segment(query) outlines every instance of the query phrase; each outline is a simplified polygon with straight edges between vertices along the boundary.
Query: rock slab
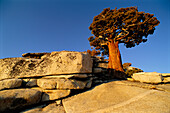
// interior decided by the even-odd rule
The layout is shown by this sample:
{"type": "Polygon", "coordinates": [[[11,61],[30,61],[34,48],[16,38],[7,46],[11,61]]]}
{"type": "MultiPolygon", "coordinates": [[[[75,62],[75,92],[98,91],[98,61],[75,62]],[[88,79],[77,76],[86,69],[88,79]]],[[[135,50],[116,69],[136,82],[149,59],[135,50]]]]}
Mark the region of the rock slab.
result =
{"type": "Polygon", "coordinates": [[[40,101],[47,101],[59,99],[65,97],[66,97],[70,94],[70,90],[45,90],[42,92],[46,92],[42,95],[42,100],[40,101]]]}
{"type": "Polygon", "coordinates": [[[22,80],[20,79],[9,79],[5,80],[1,80],[0,83],[0,90],[4,89],[8,89],[20,87],[22,84],[22,80]]]}
{"type": "Polygon", "coordinates": [[[153,72],[142,72],[138,73],[134,73],[132,77],[134,80],[147,83],[157,83],[155,84],[163,82],[163,77],[161,73],[153,72]]]}
{"type": "Polygon", "coordinates": [[[26,87],[30,87],[37,86],[37,79],[22,79],[23,81],[24,86],[26,87]]]}
{"type": "Polygon", "coordinates": [[[16,78],[29,77],[33,77],[49,75],[63,74],[82,73],[92,73],[92,68],[93,62],[90,55],[84,52],[77,52],[64,51],[60,52],[53,52],[49,54],[45,54],[44,56],[41,56],[41,59],[29,58],[10,58],[0,59],[0,80],[10,78],[16,78]]]}
{"type": "Polygon", "coordinates": [[[91,86],[92,80],[80,81],[81,80],[69,79],[54,79],[56,78],[52,79],[47,79],[41,78],[43,79],[38,79],[37,81],[37,85],[42,88],[45,89],[79,89],[90,88],[91,86]]]}
{"type": "Polygon", "coordinates": [[[0,112],[2,112],[10,110],[18,109],[26,106],[29,105],[35,104],[40,102],[41,98],[41,92],[36,90],[30,89],[12,89],[10,90],[6,90],[0,91],[0,112]]]}
{"type": "Polygon", "coordinates": [[[63,106],[59,105],[56,105],[56,103],[51,103],[53,104],[50,104],[47,106],[43,108],[41,107],[29,110],[28,110],[24,112],[21,113],[66,113],[63,106]]]}
{"type": "Polygon", "coordinates": [[[127,86],[123,84],[119,84],[115,82],[109,82],[96,87],[93,89],[75,96],[69,98],[64,100],[63,103],[65,109],[67,113],[134,113],[138,112],[151,113],[169,113],[170,111],[170,93],[168,92],[159,91],[155,90],[150,90],[132,86],[127,86]]]}

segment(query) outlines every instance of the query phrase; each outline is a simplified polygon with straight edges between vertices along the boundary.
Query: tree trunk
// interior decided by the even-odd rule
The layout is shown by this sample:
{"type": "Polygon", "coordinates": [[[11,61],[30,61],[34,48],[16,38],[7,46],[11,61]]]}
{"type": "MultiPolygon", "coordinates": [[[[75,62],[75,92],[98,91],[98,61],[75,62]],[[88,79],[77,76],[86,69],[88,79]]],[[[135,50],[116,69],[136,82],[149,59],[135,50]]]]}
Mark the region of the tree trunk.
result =
{"type": "Polygon", "coordinates": [[[115,42],[112,40],[110,40],[108,44],[109,54],[109,62],[108,67],[111,72],[109,73],[112,73],[113,78],[125,78],[125,75],[123,74],[124,72],[122,64],[121,57],[118,44],[119,44],[118,40],[117,42],[115,42]]]}

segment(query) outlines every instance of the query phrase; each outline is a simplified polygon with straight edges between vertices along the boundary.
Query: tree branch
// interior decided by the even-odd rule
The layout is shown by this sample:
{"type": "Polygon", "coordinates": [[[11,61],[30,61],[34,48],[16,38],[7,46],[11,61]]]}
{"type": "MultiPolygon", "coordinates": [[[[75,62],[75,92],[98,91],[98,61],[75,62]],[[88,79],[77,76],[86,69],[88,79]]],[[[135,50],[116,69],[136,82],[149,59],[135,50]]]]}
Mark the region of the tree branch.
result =
{"type": "Polygon", "coordinates": [[[149,18],[143,22],[141,22],[137,24],[132,24],[128,26],[127,27],[126,29],[133,26],[145,24],[149,19],[149,18]]]}
{"type": "Polygon", "coordinates": [[[118,41],[124,38],[129,35],[129,32],[126,29],[122,28],[123,31],[125,31],[126,33],[125,35],[121,36],[123,33],[120,33],[114,40],[114,41],[118,41]],[[121,37],[120,36],[121,36],[121,37]]]}
{"type": "Polygon", "coordinates": [[[149,18],[143,22],[136,24],[132,24],[126,27],[126,29],[122,28],[122,30],[126,32],[126,33],[128,33],[123,36],[119,38],[119,36],[120,36],[124,33],[121,33],[113,40],[118,41],[124,38],[128,35],[129,35],[129,32],[127,30],[128,28],[133,26],[145,24],[149,19],[149,18]]]}

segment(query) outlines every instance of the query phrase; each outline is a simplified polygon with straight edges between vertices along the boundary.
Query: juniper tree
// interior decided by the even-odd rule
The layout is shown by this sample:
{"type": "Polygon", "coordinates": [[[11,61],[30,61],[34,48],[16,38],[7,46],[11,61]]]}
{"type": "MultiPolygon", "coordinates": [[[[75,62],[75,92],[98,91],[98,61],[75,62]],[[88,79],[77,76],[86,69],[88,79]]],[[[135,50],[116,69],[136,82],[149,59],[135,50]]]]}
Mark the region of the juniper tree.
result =
{"type": "Polygon", "coordinates": [[[115,69],[113,70],[124,72],[122,64],[121,57],[118,44],[123,43],[128,48],[134,47],[139,44],[143,42],[146,42],[147,40],[148,35],[153,34],[156,26],[160,23],[154,15],[149,13],[141,12],[138,11],[137,7],[126,7],[128,8],[124,8],[116,9],[118,8],[113,9],[107,8],[102,11],[99,15],[95,16],[89,28],[94,36],[89,37],[88,39],[90,43],[91,46],[95,47],[96,50],[100,50],[102,55],[108,55],[109,59],[109,61],[108,68],[111,69],[115,69]]]}

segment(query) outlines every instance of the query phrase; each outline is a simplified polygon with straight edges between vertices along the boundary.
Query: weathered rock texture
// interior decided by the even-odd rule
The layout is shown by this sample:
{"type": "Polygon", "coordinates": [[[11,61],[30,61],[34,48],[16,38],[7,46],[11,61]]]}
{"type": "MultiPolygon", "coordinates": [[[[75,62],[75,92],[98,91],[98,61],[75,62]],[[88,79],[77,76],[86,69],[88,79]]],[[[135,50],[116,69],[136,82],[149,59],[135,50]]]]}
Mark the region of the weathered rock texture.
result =
{"type": "Polygon", "coordinates": [[[39,87],[40,87],[44,89],[83,89],[88,87],[88,84],[91,84],[92,81],[90,80],[83,81],[72,79],[57,79],[53,78],[55,79],[38,79],[37,83],[39,87]]]}
{"type": "Polygon", "coordinates": [[[39,103],[41,99],[41,92],[37,90],[29,89],[10,89],[12,90],[8,90],[0,91],[0,112],[8,111],[9,110],[21,108],[28,105],[39,103]]]}
{"type": "Polygon", "coordinates": [[[107,67],[108,69],[108,61],[103,58],[105,57],[93,57],[95,56],[92,57],[93,61],[93,76],[94,74],[93,83],[94,85],[99,84],[104,82],[102,81],[109,80],[110,79],[110,75],[109,75],[108,71],[107,67]]]}
{"type": "Polygon", "coordinates": [[[134,73],[132,77],[134,80],[147,83],[159,83],[163,82],[163,77],[161,73],[153,72],[142,72],[138,73],[134,73]]]}
{"type": "Polygon", "coordinates": [[[50,53],[26,53],[21,55],[23,56],[21,57],[30,58],[41,59],[42,56],[46,55],[50,55],[50,53]]]}
{"type": "Polygon", "coordinates": [[[69,96],[71,92],[71,90],[70,89],[66,90],[55,90],[57,89],[51,90],[43,89],[39,87],[32,87],[34,88],[30,88],[41,92],[42,92],[41,98],[41,102],[47,101],[54,100],[69,96]]]}
{"type": "Polygon", "coordinates": [[[92,74],[70,74],[72,75],[68,74],[66,75],[58,75],[46,76],[42,78],[47,78],[48,79],[49,78],[54,79],[58,78],[59,79],[65,78],[70,79],[76,78],[80,79],[81,77],[81,79],[85,78],[92,77],[92,74]]]}
{"type": "MultiPolygon", "coordinates": [[[[61,51],[63,52],[41,53],[29,53],[23,54],[23,58],[12,58],[0,59],[0,112],[6,112],[26,107],[30,105],[44,103],[44,102],[55,101],[55,100],[65,98],[71,94],[71,90],[79,90],[91,88],[93,76],[92,70],[93,62],[90,55],[84,52],[77,52],[61,51]]],[[[37,112],[46,112],[44,111],[52,112],[52,110],[48,110],[42,109],[37,112]]],[[[53,110],[63,108],[64,107],[59,107],[53,109],[53,110]]]]}
{"type": "Polygon", "coordinates": [[[56,103],[51,103],[53,104],[50,104],[47,106],[43,108],[44,107],[40,107],[33,109],[23,112],[24,113],[66,113],[63,106],[59,105],[56,105],[56,103]]]}
{"type": "Polygon", "coordinates": [[[43,56],[41,56],[41,59],[25,58],[12,58],[0,59],[0,80],[10,78],[15,78],[30,77],[41,76],[50,75],[63,74],[82,73],[92,73],[92,62],[91,57],[89,54],[80,52],[71,52],[66,51],[62,52],[53,52],[50,54],[46,54],[43,56]]]}
{"type": "Polygon", "coordinates": [[[63,103],[65,109],[67,113],[135,113],[139,112],[152,113],[168,113],[170,110],[170,93],[156,90],[152,90],[131,86],[125,84],[120,81],[115,81],[108,83],[100,85],[89,91],[80,94],[69,98],[64,100],[63,103]]]}
{"type": "Polygon", "coordinates": [[[22,83],[22,80],[20,79],[9,79],[5,80],[1,80],[0,83],[0,90],[4,89],[8,89],[20,87],[22,83]]]}
{"type": "Polygon", "coordinates": [[[70,94],[70,90],[43,90],[43,92],[45,92],[42,96],[42,100],[40,101],[44,102],[42,101],[47,101],[59,99],[65,97],[66,97],[70,94]]]}
{"type": "MultiPolygon", "coordinates": [[[[108,62],[102,57],[92,57],[88,54],[83,52],[77,52],[61,51],[63,52],[41,53],[29,53],[23,54],[23,58],[14,58],[0,59],[0,112],[20,112],[23,110],[27,113],[77,113],[85,113],[94,112],[101,113],[105,112],[109,113],[116,112],[128,113],[135,112],[145,112],[147,111],[152,112],[169,113],[170,104],[169,95],[170,90],[169,79],[168,80],[169,75],[165,75],[162,77],[167,78],[160,84],[147,84],[139,82],[121,81],[117,81],[106,83],[106,82],[111,81],[107,69],[108,62]],[[89,90],[89,88],[96,86],[96,84],[101,84],[93,89],[89,90]],[[78,93],[88,90],[89,91],[80,94],[78,93]],[[107,84],[102,84],[104,82],[107,84]]],[[[145,76],[145,83],[148,79],[154,83],[159,81],[152,76],[145,76]],[[153,77],[152,79],[147,77],[153,77]]],[[[162,76],[158,76],[159,80],[162,76]]],[[[133,81],[135,79],[131,78],[133,81]]]]}
{"type": "Polygon", "coordinates": [[[163,82],[166,83],[170,83],[170,73],[163,73],[162,75],[164,79],[163,82]]]}
{"type": "Polygon", "coordinates": [[[26,79],[22,79],[23,81],[23,85],[24,83],[25,87],[30,87],[37,86],[37,79],[33,78],[35,79],[31,79],[30,78],[26,79]]]}

